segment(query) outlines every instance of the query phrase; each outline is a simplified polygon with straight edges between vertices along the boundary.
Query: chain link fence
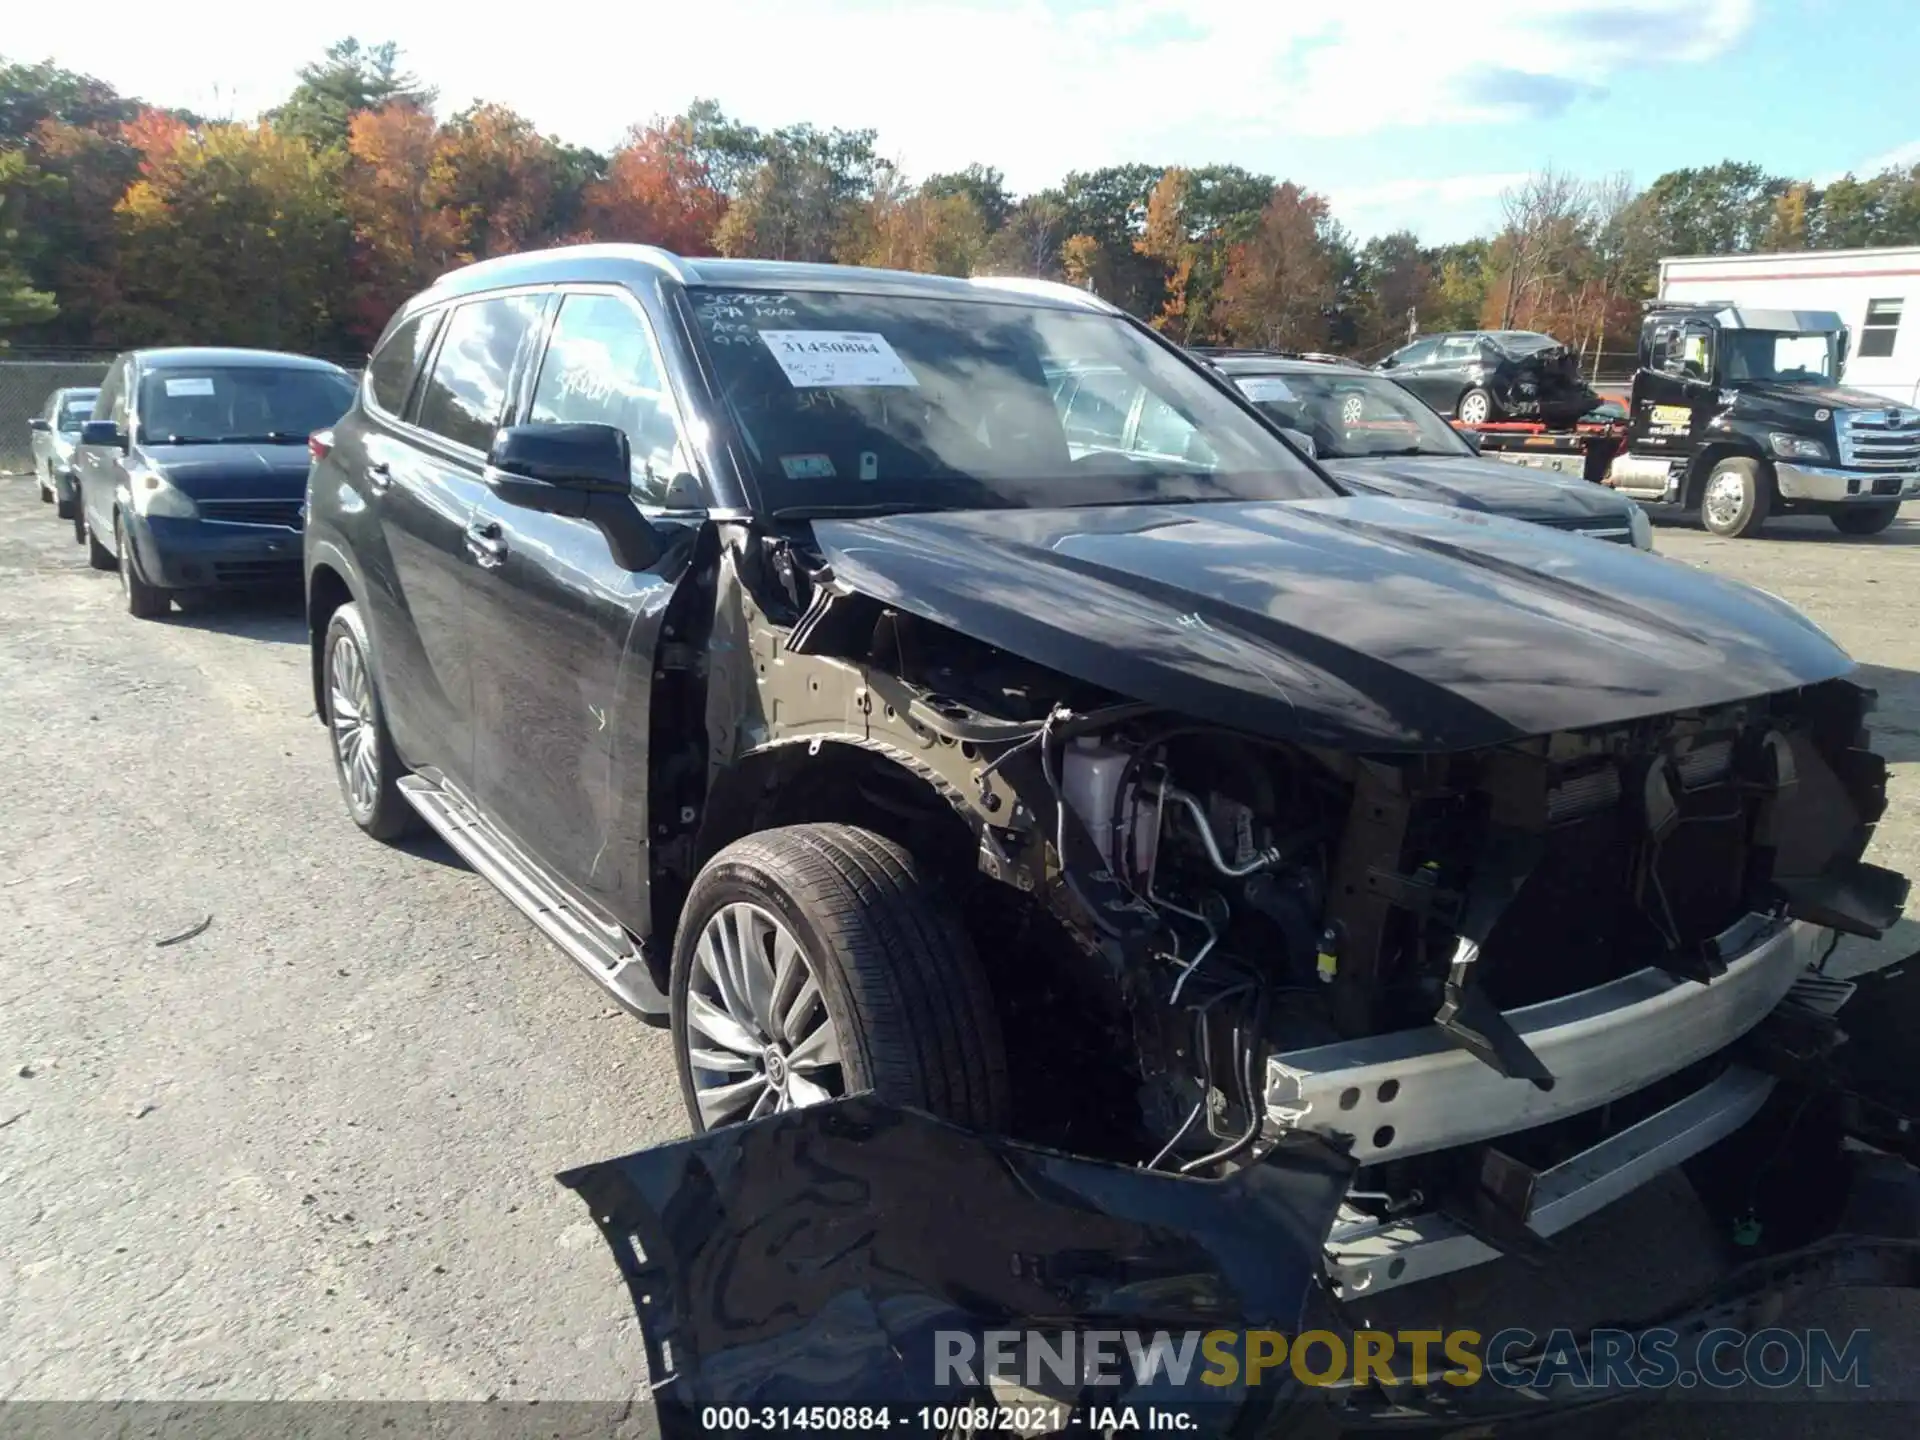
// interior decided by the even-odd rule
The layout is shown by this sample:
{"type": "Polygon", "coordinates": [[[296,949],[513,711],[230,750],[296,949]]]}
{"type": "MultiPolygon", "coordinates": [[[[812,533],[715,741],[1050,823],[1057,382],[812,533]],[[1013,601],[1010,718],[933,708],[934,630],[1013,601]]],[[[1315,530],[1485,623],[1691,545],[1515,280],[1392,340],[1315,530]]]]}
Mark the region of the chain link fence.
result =
{"type": "Polygon", "coordinates": [[[29,419],[40,413],[53,390],[66,387],[100,385],[109,367],[113,352],[101,352],[97,356],[82,354],[52,359],[0,359],[0,474],[30,474],[33,465],[29,419]]]}

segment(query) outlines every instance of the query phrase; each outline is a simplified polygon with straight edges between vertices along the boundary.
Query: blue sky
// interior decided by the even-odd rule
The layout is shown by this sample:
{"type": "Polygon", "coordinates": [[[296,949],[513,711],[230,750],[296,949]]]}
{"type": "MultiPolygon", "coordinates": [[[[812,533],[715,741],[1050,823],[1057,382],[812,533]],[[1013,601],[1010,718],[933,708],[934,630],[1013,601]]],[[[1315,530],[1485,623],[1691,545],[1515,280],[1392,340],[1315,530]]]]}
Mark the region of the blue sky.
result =
{"type": "Polygon", "coordinates": [[[918,175],[978,160],[1004,168],[1017,191],[1044,187],[1069,169],[1133,160],[1172,163],[1232,162],[1294,180],[1329,196],[1337,216],[1363,236],[1406,224],[1433,242],[1462,238],[1493,225],[1501,189],[1542,164],[1593,176],[1625,170],[1642,185],[1666,169],[1737,157],[1789,175],[1822,177],[1920,157],[1920,0],[1167,0],[690,0],[599,9],[355,0],[264,13],[257,0],[202,0],[181,8],[98,0],[78,25],[55,6],[22,7],[0,35],[0,53],[87,70],[147,99],[243,118],[283,96],[300,64],[343,35],[399,41],[413,69],[441,91],[444,110],[481,96],[510,104],[565,140],[606,148],[628,124],[707,95],[750,122],[875,127],[882,152],[918,175]]]}

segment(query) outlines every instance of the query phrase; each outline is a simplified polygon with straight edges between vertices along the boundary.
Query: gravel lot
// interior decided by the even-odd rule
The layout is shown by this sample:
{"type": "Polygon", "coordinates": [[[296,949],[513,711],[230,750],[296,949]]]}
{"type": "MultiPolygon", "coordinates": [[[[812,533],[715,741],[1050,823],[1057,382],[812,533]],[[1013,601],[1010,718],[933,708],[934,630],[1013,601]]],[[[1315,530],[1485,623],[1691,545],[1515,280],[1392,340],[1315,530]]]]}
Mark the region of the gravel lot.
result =
{"type": "MultiPolygon", "coordinates": [[[[397,851],[364,839],[345,815],[311,705],[298,603],[210,607],[145,624],[124,615],[113,576],[96,573],[25,477],[0,479],[0,816],[0,1233],[0,1399],[624,1399],[645,1393],[643,1348],[615,1269],[579,1203],[550,1179],[560,1168],[661,1141],[684,1129],[665,1036],[619,1014],[494,891],[435,842],[397,851]],[[210,915],[204,934],[156,947],[210,915]]],[[[1900,776],[1875,858],[1920,874],[1920,514],[1875,541],[1844,542],[1823,522],[1778,522],[1764,542],[1721,541],[1692,528],[1662,527],[1658,544],[1670,556],[1763,585],[1811,613],[1860,659],[1883,698],[1878,730],[1900,776]]],[[[1875,1380],[1919,1397],[1920,1295],[1837,1296],[1814,1320],[1875,1329],[1875,1380]]],[[[1845,964],[1865,968],[1920,950],[1920,928],[1907,921],[1880,951],[1843,947],[1845,964]]],[[[1806,1434],[1808,1414],[1797,1406],[1773,1423],[1743,1411],[1737,1433],[1806,1434]]],[[[1695,1408],[1647,1433],[1722,1433],[1710,1410],[1695,1408]]],[[[1848,1434],[1875,1432],[1882,1417],[1849,1405],[1848,1434]]],[[[1888,1434],[1904,1434],[1911,1415],[1884,1408],[1888,1434]]]]}

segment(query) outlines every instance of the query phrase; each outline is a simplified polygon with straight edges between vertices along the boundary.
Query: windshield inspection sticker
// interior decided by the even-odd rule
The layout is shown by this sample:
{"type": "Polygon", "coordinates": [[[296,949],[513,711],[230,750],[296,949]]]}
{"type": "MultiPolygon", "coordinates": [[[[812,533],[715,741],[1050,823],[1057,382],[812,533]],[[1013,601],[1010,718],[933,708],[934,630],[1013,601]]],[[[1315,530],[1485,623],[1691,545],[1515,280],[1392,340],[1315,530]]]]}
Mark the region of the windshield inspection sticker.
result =
{"type": "Polygon", "coordinates": [[[918,381],[883,336],[877,333],[812,330],[763,330],[758,332],[795,388],[846,387],[917,387],[918,381]]]}
{"type": "Polygon", "coordinates": [[[1255,403],[1270,402],[1293,402],[1296,397],[1284,380],[1274,377],[1248,377],[1239,381],[1239,386],[1246,398],[1255,403]]]}
{"type": "Polygon", "coordinates": [[[215,392],[212,380],[208,377],[182,377],[165,379],[164,386],[166,395],[170,397],[195,396],[212,396],[215,392]]]}
{"type": "Polygon", "coordinates": [[[836,470],[831,457],[825,454],[798,454],[780,456],[780,464],[787,479],[794,480],[829,479],[836,477],[836,470]]]}

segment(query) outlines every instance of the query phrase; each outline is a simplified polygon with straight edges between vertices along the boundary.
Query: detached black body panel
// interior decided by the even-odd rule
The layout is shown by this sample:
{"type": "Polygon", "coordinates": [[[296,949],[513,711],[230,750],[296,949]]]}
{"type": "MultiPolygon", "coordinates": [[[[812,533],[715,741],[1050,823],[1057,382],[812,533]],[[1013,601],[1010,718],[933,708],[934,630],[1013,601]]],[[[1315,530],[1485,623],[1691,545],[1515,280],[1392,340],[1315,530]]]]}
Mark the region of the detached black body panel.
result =
{"type": "MultiPolygon", "coordinates": [[[[975,1133],[864,1096],[770,1117],[569,1172],[558,1178],[584,1198],[618,1258],[642,1319],[664,1426],[696,1416],[704,1405],[917,1404],[968,1399],[967,1391],[936,1386],[936,1333],[1004,1329],[1298,1329],[1321,1268],[1320,1249],[1352,1170],[1330,1147],[1308,1140],[1222,1182],[1199,1181],[1073,1157],[975,1133]]],[[[1263,1407],[1299,1399],[1298,1392],[1270,1383],[1254,1396],[1263,1407]]],[[[1244,1397],[1228,1389],[1212,1399],[1237,1406],[1244,1397]]],[[[1104,1399],[1146,1398],[1108,1391],[1104,1399]]]]}

